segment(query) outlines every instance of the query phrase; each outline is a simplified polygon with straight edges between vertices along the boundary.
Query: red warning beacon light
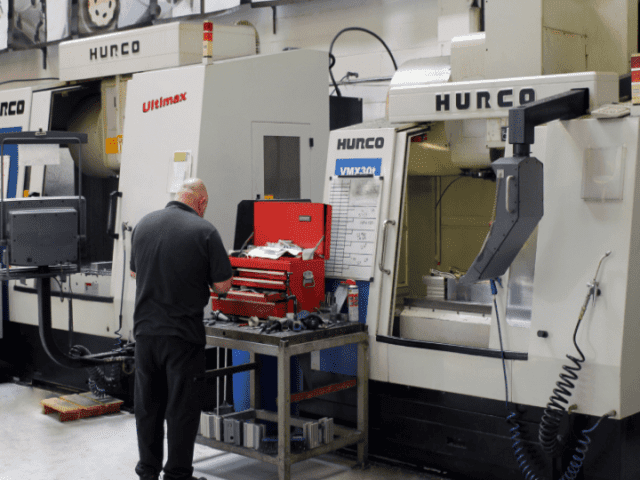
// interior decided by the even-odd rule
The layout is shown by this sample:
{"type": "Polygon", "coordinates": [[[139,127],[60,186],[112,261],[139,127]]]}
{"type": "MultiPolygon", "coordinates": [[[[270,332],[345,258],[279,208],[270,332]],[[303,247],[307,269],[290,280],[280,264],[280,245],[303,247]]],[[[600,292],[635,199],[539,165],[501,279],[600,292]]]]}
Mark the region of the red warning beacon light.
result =
{"type": "Polygon", "coordinates": [[[213,43],[213,22],[205,21],[203,24],[203,63],[211,63],[212,57],[213,43]]]}

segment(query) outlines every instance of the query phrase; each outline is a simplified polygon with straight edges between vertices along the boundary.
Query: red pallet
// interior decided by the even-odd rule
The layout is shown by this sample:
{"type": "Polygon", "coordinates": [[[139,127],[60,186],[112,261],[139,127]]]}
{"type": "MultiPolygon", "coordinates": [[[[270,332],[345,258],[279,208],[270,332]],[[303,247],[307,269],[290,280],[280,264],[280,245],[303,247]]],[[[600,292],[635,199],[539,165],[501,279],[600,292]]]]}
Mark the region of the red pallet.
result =
{"type": "Polygon", "coordinates": [[[57,397],[45,399],[40,402],[43,408],[43,414],[57,414],[61,422],[71,421],[78,419],[119,412],[123,401],[109,397],[103,398],[93,398],[92,394],[88,392],[82,394],[68,395],[57,398],[57,397]]]}

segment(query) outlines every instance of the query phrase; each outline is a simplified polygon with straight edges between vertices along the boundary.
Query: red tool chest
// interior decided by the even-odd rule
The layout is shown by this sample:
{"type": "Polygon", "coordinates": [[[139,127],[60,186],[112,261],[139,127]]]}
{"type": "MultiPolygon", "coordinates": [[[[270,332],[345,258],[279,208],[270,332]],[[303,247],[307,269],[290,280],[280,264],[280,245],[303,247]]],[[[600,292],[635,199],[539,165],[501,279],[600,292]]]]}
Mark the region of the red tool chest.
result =
{"type": "Polygon", "coordinates": [[[300,256],[294,257],[286,255],[276,259],[254,258],[243,256],[237,257],[231,256],[230,261],[234,271],[231,290],[221,299],[217,293],[212,293],[212,308],[226,314],[264,318],[269,316],[284,317],[289,312],[293,312],[297,301],[297,311],[305,310],[312,311],[319,306],[325,295],[324,260],[329,258],[330,246],[331,206],[319,203],[295,202],[262,201],[253,203],[253,246],[264,246],[284,239],[304,249],[317,247],[312,259],[304,260],[300,256]],[[295,302],[287,297],[292,295],[296,298],[295,302]]]}

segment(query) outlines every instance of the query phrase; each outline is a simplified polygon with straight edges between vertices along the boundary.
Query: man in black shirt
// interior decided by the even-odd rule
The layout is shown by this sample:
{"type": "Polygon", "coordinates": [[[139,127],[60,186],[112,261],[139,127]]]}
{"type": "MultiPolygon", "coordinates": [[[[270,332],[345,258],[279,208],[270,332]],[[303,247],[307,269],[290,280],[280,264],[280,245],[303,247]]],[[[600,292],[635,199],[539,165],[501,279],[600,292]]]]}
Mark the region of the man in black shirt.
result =
{"type": "Polygon", "coordinates": [[[134,317],[134,331],[136,342],[135,411],[140,459],[135,470],[142,480],[157,480],[162,469],[163,453],[164,419],[167,423],[168,458],[164,468],[164,480],[192,480],[193,469],[192,464],[194,445],[200,418],[200,393],[193,378],[205,370],[203,313],[210,297],[210,285],[217,293],[225,293],[230,289],[232,272],[230,263],[218,232],[212,224],[202,218],[207,207],[208,197],[206,188],[200,179],[191,179],[186,182],[176,196],[164,209],[150,213],[141,219],[133,231],[130,267],[137,284],[134,317]]]}

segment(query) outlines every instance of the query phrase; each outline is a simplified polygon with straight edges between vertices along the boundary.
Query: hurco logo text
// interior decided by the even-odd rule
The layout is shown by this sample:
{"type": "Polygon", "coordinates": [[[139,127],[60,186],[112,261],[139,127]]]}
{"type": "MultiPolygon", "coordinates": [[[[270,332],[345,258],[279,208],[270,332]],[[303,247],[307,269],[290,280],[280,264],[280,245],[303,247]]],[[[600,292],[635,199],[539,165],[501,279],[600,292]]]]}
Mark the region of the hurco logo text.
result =
{"type": "Polygon", "coordinates": [[[518,100],[518,105],[523,105],[535,101],[536,94],[534,89],[530,88],[523,88],[515,96],[512,88],[507,88],[498,91],[496,98],[494,99],[489,91],[475,91],[457,92],[454,94],[444,93],[435,95],[435,103],[436,111],[440,112],[459,111],[469,110],[473,106],[475,110],[492,109],[494,101],[499,108],[509,108],[514,106],[514,102],[518,100]]]}
{"type": "Polygon", "coordinates": [[[338,139],[337,148],[338,150],[345,149],[382,149],[384,146],[384,137],[370,137],[367,138],[338,139]]]}
{"type": "Polygon", "coordinates": [[[9,115],[9,116],[18,115],[23,115],[25,108],[25,103],[24,99],[19,101],[4,102],[0,103],[0,116],[4,116],[9,115]]]}
{"type": "Polygon", "coordinates": [[[161,97],[158,99],[149,101],[143,104],[143,112],[145,113],[151,110],[158,109],[170,105],[176,104],[187,100],[186,98],[187,92],[186,92],[170,97],[161,97]]]}
{"type": "Polygon", "coordinates": [[[90,60],[95,60],[109,58],[113,58],[121,56],[123,57],[132,54],[140,53],[140,42],[136,40],[132,42],[124,42],[120,44],[113,44],[89,49],[90,60]]]}

